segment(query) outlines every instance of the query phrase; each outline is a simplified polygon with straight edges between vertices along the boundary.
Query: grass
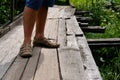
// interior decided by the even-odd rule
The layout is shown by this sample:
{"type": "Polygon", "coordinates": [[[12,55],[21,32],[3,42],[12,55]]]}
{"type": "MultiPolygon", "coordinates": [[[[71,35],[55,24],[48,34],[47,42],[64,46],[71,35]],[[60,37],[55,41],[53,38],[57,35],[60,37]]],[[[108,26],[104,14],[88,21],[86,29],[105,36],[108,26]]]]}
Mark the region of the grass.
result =
{"type": "Polygon", "coordinates": [[[120,66],[119,68],[120,64],[120,53],[119,55],[120,51],[120,47],[112,47],[108,48],[104,47],[103,48],[93,49],[92,50],[94,57],[94,58],[96,62],[99,67],[99,69],[101,73],[103,80],[120,80],[120,73],[119,75],[120,71],[120,66]]]}

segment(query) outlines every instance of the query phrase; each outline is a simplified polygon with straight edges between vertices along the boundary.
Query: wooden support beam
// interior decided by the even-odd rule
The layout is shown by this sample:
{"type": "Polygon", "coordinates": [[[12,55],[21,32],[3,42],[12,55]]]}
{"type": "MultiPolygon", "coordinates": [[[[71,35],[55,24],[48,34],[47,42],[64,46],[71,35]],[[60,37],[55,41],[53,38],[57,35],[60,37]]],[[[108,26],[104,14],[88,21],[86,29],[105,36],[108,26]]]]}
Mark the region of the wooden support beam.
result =
{"type": "Polygon", "coordinates": [[[86,27],[81,27],[81,28],[84,32],[88,32],[99,33],[104,33],[106,28],[105,27],[95,26],[90,26],[86,27]]]}
{"type": "Polygon", "coordinates": [[[89,14],[91,12],[87,11],[77,11],[76,10],[75,15],[82,15],[89,14]]]}
{"type": "Polygon", "coordinates": [[[88,43],[90,47],[97,47],[95,46],[100,47],[107,47],[116,46],[120,46],[120,38],[108,38],[106,39],[87,39],[88,43]]]}
{"type": "Polygon", "coordinates": [[[78,22],[79,26],[82,27],[88,27],[89,24],[87,23],[78,22]]]}
{"type": "Polygon", "coordinates": [[[79,22],[87,23],[93,21],[93,18],[89,17],[76,17],[78,22],[79,22]]]}

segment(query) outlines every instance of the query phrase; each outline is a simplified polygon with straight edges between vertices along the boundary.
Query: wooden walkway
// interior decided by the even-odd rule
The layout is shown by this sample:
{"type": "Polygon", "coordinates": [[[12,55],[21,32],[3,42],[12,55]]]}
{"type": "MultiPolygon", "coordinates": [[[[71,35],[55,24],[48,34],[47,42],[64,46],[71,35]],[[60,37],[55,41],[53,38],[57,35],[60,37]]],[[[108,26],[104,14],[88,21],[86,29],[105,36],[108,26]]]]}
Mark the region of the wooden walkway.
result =
{"type": "Polygon", "coordinates": [[[49,12],[46,25],[45,32],[46,37],[52,40],[55,39],[59,44],[60,42],[60,48],[56,49],[43,48],[39,47],[35,47],[33,50],[33,57],[25,59],[20,57],[18,54],[19,53],[19,49],[22,43],[23,39],[23,33],[22,24],[23,26],[22,20],[22,16],[15,22],[9,25],[10,29],[11,29],[12,25],[16,27],[14,28],[1,38],[0,39],[0,80],[102,80],[101,76],[99,72],[88,45],[85,37],[77,22],[76,18],[74,15],[75,9],[70,7],[71,6],[56,6],[53,8],[49,8],[49,12]]]}

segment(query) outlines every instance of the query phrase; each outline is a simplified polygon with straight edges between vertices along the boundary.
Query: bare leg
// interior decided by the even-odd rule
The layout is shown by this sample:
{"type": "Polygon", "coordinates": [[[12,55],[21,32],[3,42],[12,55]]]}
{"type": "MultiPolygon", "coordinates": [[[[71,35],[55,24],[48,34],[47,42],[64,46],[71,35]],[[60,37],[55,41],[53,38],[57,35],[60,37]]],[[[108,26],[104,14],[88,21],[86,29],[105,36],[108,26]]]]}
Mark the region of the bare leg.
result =
{"type": "Polygon", "coordinates": [[[31,42],[31,38],[34,25],[35,21],[36,15],[38,11],[32,9],[27,7],[25,7],[24,9],[24,13],[23,17],[24,15],[23,21],[24,19],[23,27],[24,25],[24,41],[20,49],[20,51],[19,55],[24,58],[31,57],[32,55],[32,51],[31,42]]]}
{"type": "Polygon", "coordinates": [[[48,11],[48,7],[43,7],[37,12],[36,21],[36,29],[35,38],[38,38],[36,39],[40,38],[39,39],[45,37],[44,36],[44,32],[46,20],[48,11]]]}
{"type": "Polygon", "coordinates": [[[33,46],[41,47],[54,48],[58,48],[59,46],[59,44],[55,43],[50,41],[45,38],[44,37],[44,32],[46,20],[48,11],[48,7],[42,7],[38,12],[36,18],[36,31],[35,38],[33,42],[33,46]]]}
{"type": "Polygon", "coordinates": [[[24,21],[24,24],[23,22],[24,28],[24,43],[26,43],[30,44],[31,42],[31,37],[34,25],[37,12],[37,11],[27,7],[25,7],[24,10],[24,16],[23,14],[24,18],[23,17],[24,21]]]}

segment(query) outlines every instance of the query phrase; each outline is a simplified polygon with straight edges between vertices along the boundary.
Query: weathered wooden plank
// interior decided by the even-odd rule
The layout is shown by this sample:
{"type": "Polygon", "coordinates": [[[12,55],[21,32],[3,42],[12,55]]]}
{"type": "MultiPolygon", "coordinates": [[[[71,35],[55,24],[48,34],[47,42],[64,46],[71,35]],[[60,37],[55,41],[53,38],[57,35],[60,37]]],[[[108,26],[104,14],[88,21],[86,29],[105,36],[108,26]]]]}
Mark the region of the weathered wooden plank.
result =
{"type": "Polygon", "coordinates": [[[107,47],[119,47],[120,45],[120,43],[116,43],[114,42],[112,43],[89,43],[90,48],[94,48],[107,47]]]}
{"type": "Polygon", "coordinates": [[[49,8],[49,13],[48,18],[70,18],[70,16],[72,16],[74,14],[75,10],[76,9],[69,6],[56,6],[53,8],[49,8]],[[54,10],[54,11],[53,12],[53,10],[54,10]]]}
{"type": "Polygon", "coordinates": [[[89,24],[88,23],[84,23],[78,22],[79,26],[82,27],[88,27],[89,24]]]}
{"type": "MultiPolygon", "coordinates": [[[[41,55],[39,61],[37,69],[34,80],[40,80],[38,79],[43,80],[60,80],[59,74],[59,70],[57,56],[57,50],[55,49],[51,49],[43,48],[41,51],[41,55]]],[[[48,33],[48,37],[54,39],[58,38],[57,37],[57,29],[58,25],[57,27],[58,23],[58,20],[56,19],[52,20],[48,20],[51,22],[49,22],[50,24],[48,26],[49,32],[48,33]]]]}
{"type": "Polygon", "coordinates": [[[77,24],[74,23],[73,16],[71,19],[67,19],[66,21],[67,31],[67,35],[71,35],[82,36],[83,34],[83,33],[80,29],[79,25],[75,26],[77,24]]]}
{"type": "Polygon", "coordinates": [[[27,64],[22,77],[21,76],[21,80],[34,80],[34,77],[38,63],[39,58],[41,53],[40,54],[41,48],[37,47],[34,47],[33,50],[33,56],[29,59],[28,64],[27,64]]]}
{"type": "MultiPolygon", "coordinates": [[[[13,25],[16,26],[16,27],[7,33],[7,34],[0,38],[0,57],[1,55],[0,60],[0,79],[1,79],[8,69],[13,62],[18,53],[23,40],[23,35],[22,31],[23,33],[22,29],[23,31],[22,27],[22,23],[20,24],[12,23],[14,24],[10,25],[7,26],[13,27],[11,26],[13,25]],[[20,33],[22,34],[19,34],[20,33]],[[18,45],[15,45],[16,44],[18,45]]],[[[22,18],[21,20],[22,16],[20,19],[21,22],[22,18]]]]}
{"type": "Polygon", "coordinates": [[[71,20],[69,19],[67,19],[66,22],[66,26],[67,30],[66,28],[67,32],[66,31],[67,37],[66,35],[67,39],[67,43],[66,41],[67,44],[67,47],[75,48],[79,50],[75,37],[76,34],[75,33],[73,29],[74,26],[71,20]]]}
{"type": "Polygon", "coordinates": [[[96,46],[99,47],[107,47],[116,46],[120,46],[120,38],[108,38],[104,39],[87,39],[88,45],[89,43],[90,48],[95,48],[96,46]]]}
{"type": "Polygon", "coordinates": [[[67,46],[66,45],[66,40],[67,42],[66,35],[66,30],[65,19],[59,19],[59,23],[58,32],[58,39],[60,46],[61,47],[67,46]],[[60,36],[61,36],[61,37],[60,38],[60,36]]]}
{"type": "Polygon", "coordinates": [[[60,80],[59,75],[58,65],[57,61],[57,57],[56,54],[57,56],[57,51],[54,49],[49,50],[51,49],[42,49],[40,58],[37,69],[35,76],[35,79],[33,80],[40,80],[38,79],[43,80],[60,80]]]}
{"type": "Polygon", "coordinates": [[[2,79],[3,80],[20,80],[21,77],[23,72],[24,72],[24,69],[27,63],[28,59],[24,59],[19,56],[18,55],[16,59],[10,68],[2,79]]]}
{"type": "MultiPolygon", "coordinates": [[[[79,50],[79,48],[76,41],[75,35],[68,35],[67,38],[67,47],[68,47],[79,50]]],[[[82,63],[81,62],[81,64],[82,64],[82,63]]]]}
{"type": "MultiPolygon", "coordinates": [[[[59,48],[58,51],[60,67],[61,74],[62,80],[86,80],[85,77],[84,70],[81,58],[80,52],[76,41],[75,36],[76,35],[72,34],[70,35],[68,35],[67,38],[67,43],[66,47],[64,46],[59,48]]],[[[62,44],[64,44],[64,39],[65,38],[62,38],[66,36],[60,36],[62,35],[58,34],[58,42],[60,42],[62,44]],[[61,42],[62,40],[63,42],[61,42]]],[[[59,27],[60,29],[59,29],[60,31],[63,27],[59,27]]],[[[67,30],[68,33],[70,30],[70,34],[71,32],[70,28],[68,32],[67,30]]]]}
{"type": "Polygon", "coordinates": [[[52,20],[47,18],[47,21],[46,22],[44,34],[46,38],[48,38],[50,33],[51,28],[52,26],[51,25],[51,21],[54,20],[53,18],[52,20]]]}
{"type": "Polygon", "coordinates": [[[66,44],[67,42],[67,47],[68,47],[79,50],[77,42],[75,37],[75,33],[73,32],[73,28],[71,27],[74,27],[73,23],[69,20],[71,19],[65,21],[68,23],[66,23],[67,25],[66,24],[67,28],[67,34],[69,34],[65,37],[67,37],[67,41],[66,44]]]}
{"type": "Polygon", "coordinates": [[[93,21],[93,18],[89,17],[77,17],[77,21],[80,22],[88,22],[88,23],[93,21]]]}
{"type": "Polygon", "coordinates": [[[71,48],[62,48],[58,50],[59,54],[60,67],[61,71],[61,75],[63,80],[86,80],[85,77],[83,66],[81,63],[80,55],[81,57],[79,50],[71,48]]]}
{"type": "Polygon", "coordinates": [[[86,76],[87,79],[90,80],[102,80],[102,79],[97,66],[92,55],[90,48],[89,48],[85,37],[84,36],[82,37],[77,37],[78,44],[80,49],[81,54],[83,63],[84,65],[86,76]]]}
{"type": "Polygon", "coordinates": [[[97,26],[89,26],[87,27],[81,27],[82,31],[87,32],[100,33],[104,33],[106,28],[105,27],[97,26]]]}
{"type": "Polygon", "coordinates": [[[48,17],[49,19],[54,18],[59,18],[61,13],[60,14],[61,8],[53,7],[55,8],[49,8],[48,13],[48,17]]]}
{"type": "MultiPolygon", "coordinates": [[[[0,48],[1,50],[0,51],[1,55],[0,53],[1,56],[0,61],[4,59],[2,58],[5,58],[7,54],[10,54],[11,56],[11,53],[9,51],[13,50],[13,47],[17,46],[16,47],[15,49],[14,47],[14,51],[16,51],[17,48],[18,50],[18,46],[19,44],[20,45],[23,39],[22,40],[23,36],[22,31],[23,33],[22,28],[22,24],[20,25],[16,25],[16,28],[15,28],[9,32],[4,36],[1,38],[0,39],[0,48]],[[18,45],[17,45],[13,45],[15,44],[18,43],[18,45]],[[20,31],[21,34],[19,34],[20,31]],[[14,42],[14,44],[12,43],[14,42]],[[19,35],[19,36],[18,37],[18,35],[19,35]]],[[[13,55],[13,52],[12,54],[13,55]]],[[[17,54],[18,54],[18,53],[17,52],[17,54]]]]}
{"type": "Polygon", "coordinates": [[[72,26],[74,26],[72,21],[70,19],[66,19],[66,27],[67,33],[65,34],[70,35],[75,35],[74,31],[73,30],[72,26]]]}
{"type": "Polygon", "coordinates": [[[49,28],[50,33],[48,34],[48,38],[55,40],[57,39],[58,29],[58,19],[53,19],[55,20],[49,20],[49,24],[50,23],[48,28],[49,28]],[[51,28],[51,29],[50,30],[50,28],[51,28]]]}
{"type": "Polygon", "coordinates": [[[76,9],[69,6],[66,6],[68,7],[64,9],[64,13],[63,18],[69,18],[74,15],[74,13],[76,9]]]}
{"type": "Polygon", "coordinates": [[[59,13],[59,15],[60,13],[59,18],[70,18],[73,14],[74,16],[75,8],[70,7],[72,6],[55,6],[58,7],[60,9],[59,13]]]}
{"type": "Polygon", "coordinates": [[[83,33],[81,29],[80,28],[75,16],[72,16],[71,18],[71,22],[73,22],[74,26],[72,26],[72,30],[74,31],[76,37],[77,36],[83,36],[83,33]]]}
{"type": "Polygon", "coordinates": [[[75,11],[75,15],[83,15],[87,14],[87,15],[91,13],[88,11],[77,11],[79,10],[75,11]]]}
{"type": "Polygon", "coordinates": [[[120,38],[102,38],[100,39],[87,39],[87,42],[90,43],[102,43],[100,42],[109,43],[114,43],[112,42],[120,43],[120,38]]]}

